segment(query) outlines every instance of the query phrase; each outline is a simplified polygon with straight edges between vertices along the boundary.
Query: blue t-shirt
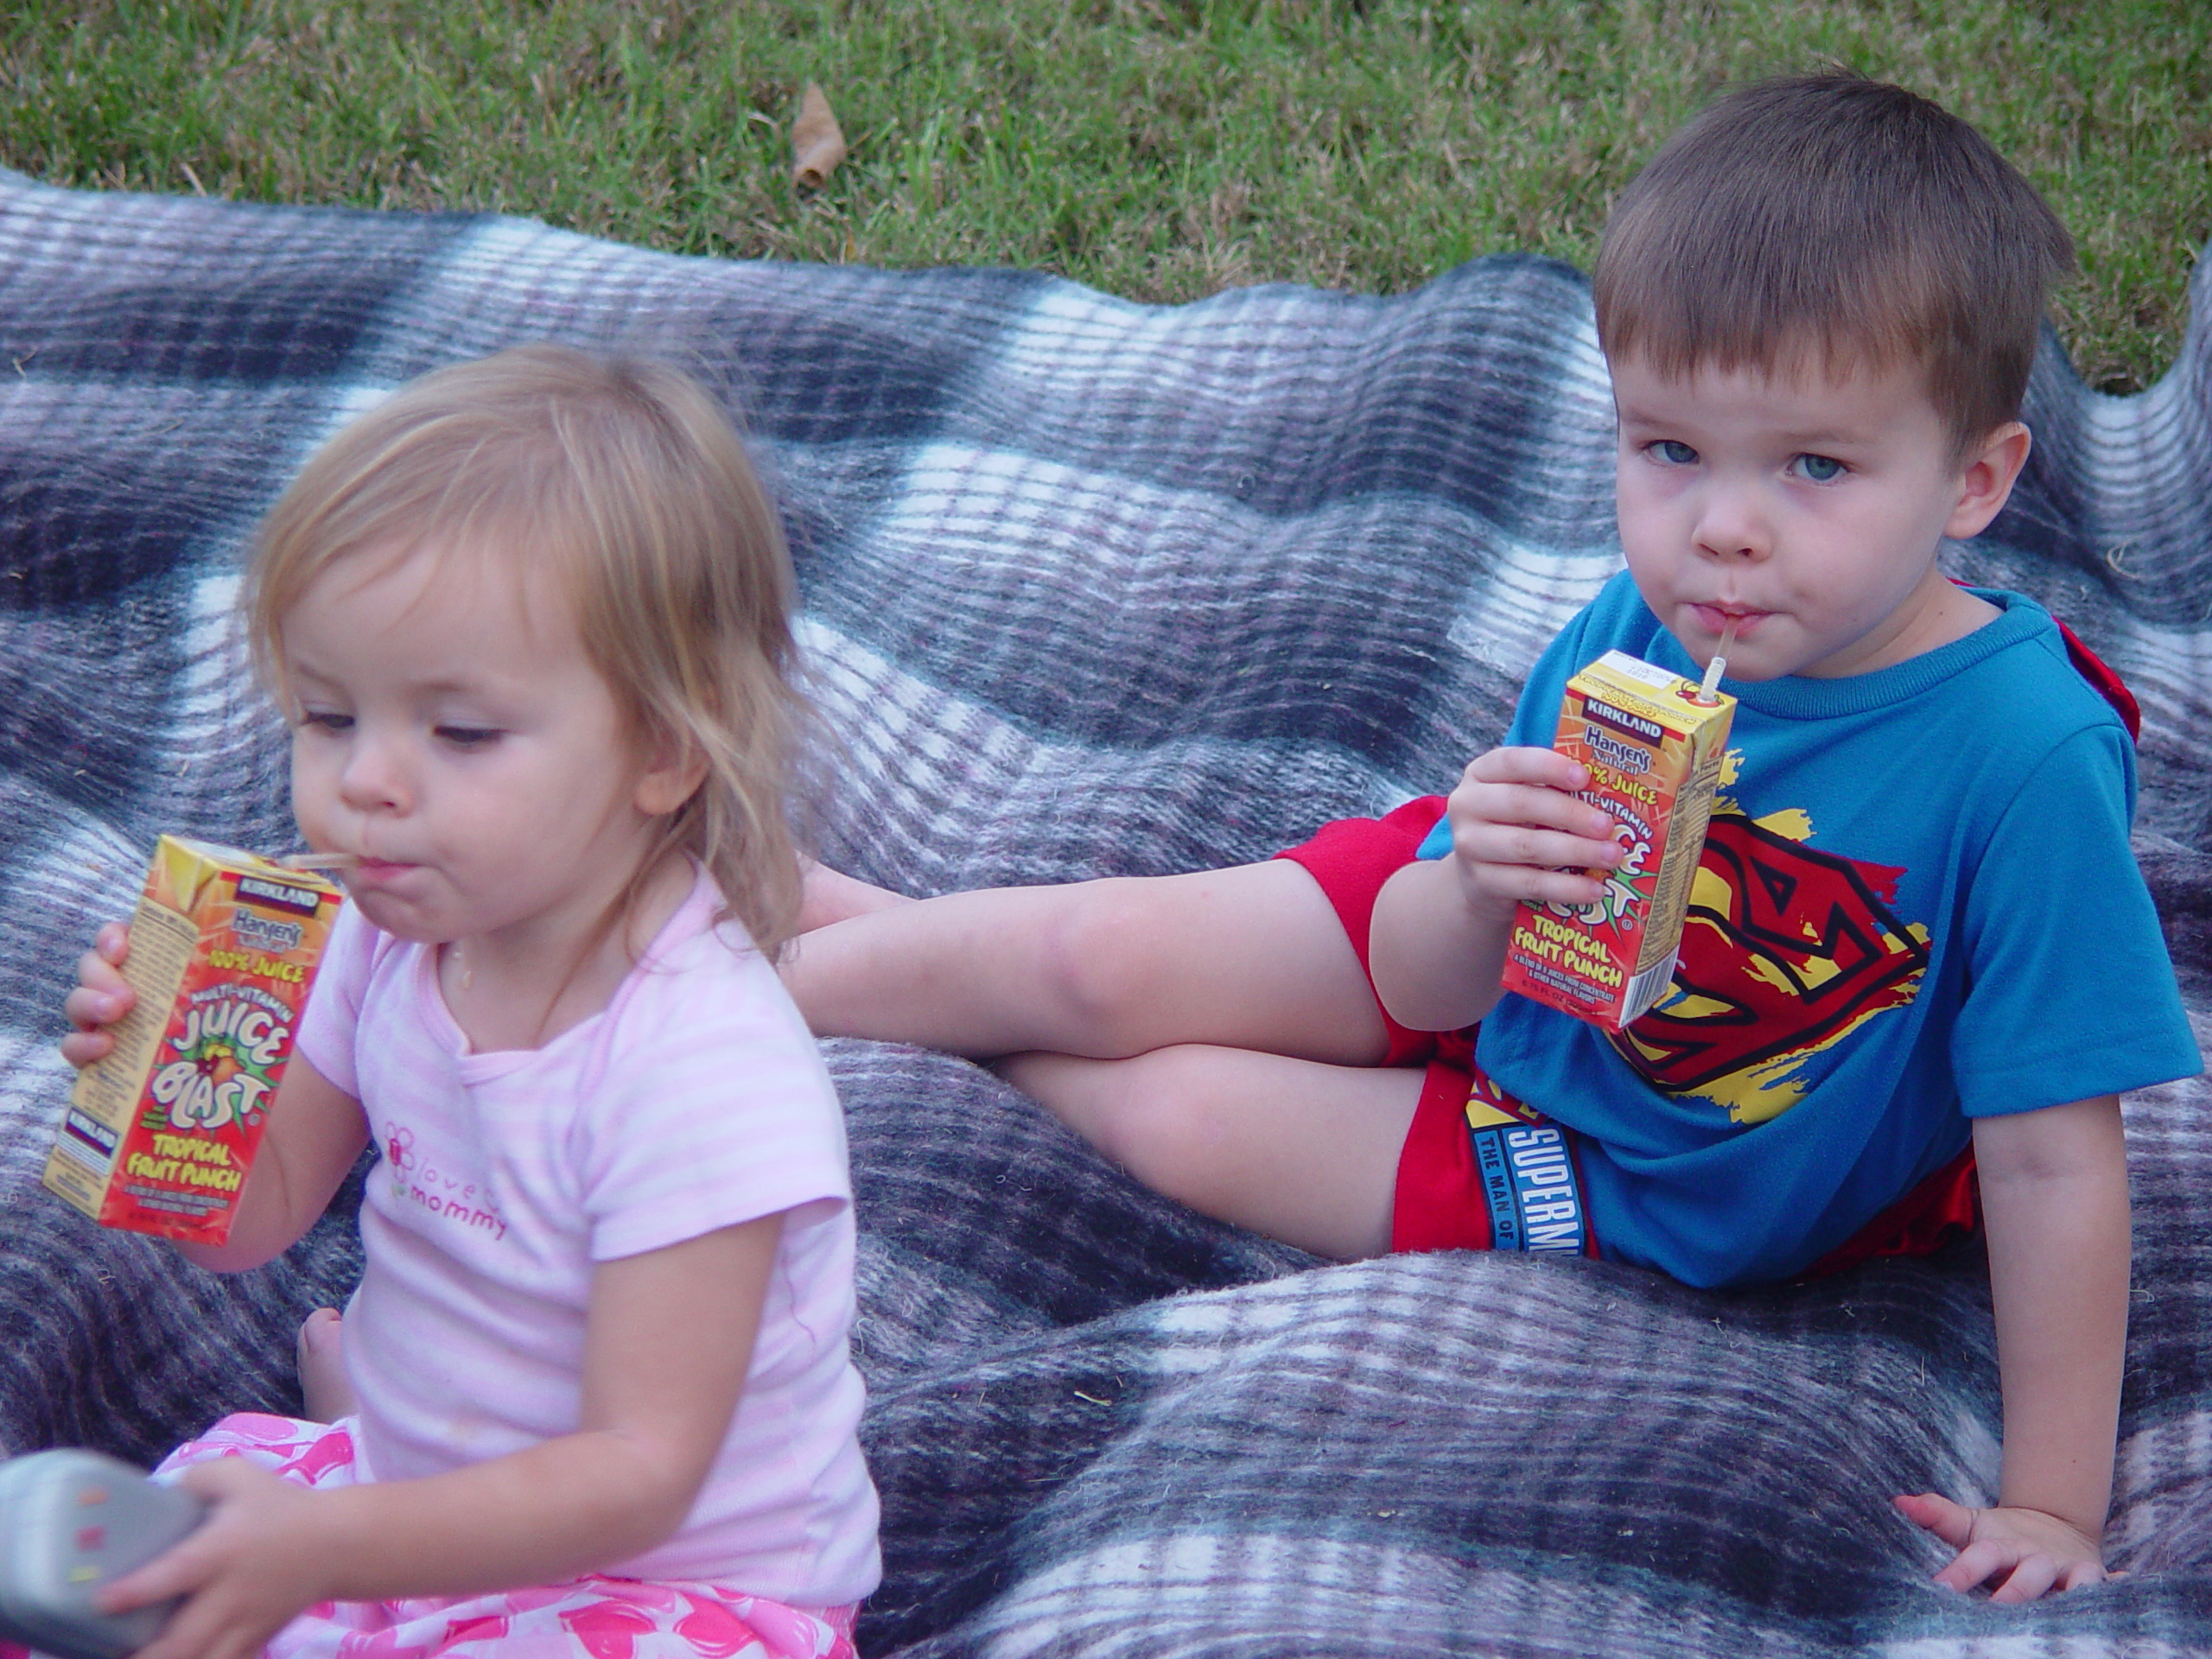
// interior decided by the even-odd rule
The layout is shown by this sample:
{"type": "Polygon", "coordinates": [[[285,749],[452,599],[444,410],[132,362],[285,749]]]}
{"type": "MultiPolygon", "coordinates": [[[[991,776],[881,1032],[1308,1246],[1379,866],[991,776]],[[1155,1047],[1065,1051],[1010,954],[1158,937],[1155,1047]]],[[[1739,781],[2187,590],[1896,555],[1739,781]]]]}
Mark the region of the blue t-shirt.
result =
{"type": "MultiPolygon", "coordinates": [[[[1481,1022],[1477,1057],[1502,1087],[1587,1138],[1580,1149],[1594,1221],[1605,1252],[1701,1286],[1771,1281],[1798,1272],[1846,1239],[1966,1147],[1973,1117],[2025,1111],[2194,1075],[2202,1068],[2152,901],[2129,849],[2136,780],[2132,741],[2113,709],[2074,670],[2050,613],[2024,595],[1980,591],[2005,613],[1957,642],[1858,677],[1724,683],[1739,702],[1671,993],[1619,1037],[1510,994],[1481,1022]]],[[[1622,574],[1554,640],[1525,685],[1507,744],[1549,747],[1568,676],[1611,648],[1694,678],[1700,671],[1622,574]]]]}

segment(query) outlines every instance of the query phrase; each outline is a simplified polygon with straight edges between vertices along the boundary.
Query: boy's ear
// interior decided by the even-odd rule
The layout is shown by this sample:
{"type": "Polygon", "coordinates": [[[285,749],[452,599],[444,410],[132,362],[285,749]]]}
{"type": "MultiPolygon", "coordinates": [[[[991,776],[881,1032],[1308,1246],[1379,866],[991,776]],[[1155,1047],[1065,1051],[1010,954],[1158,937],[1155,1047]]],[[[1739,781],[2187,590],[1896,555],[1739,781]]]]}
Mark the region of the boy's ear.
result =
{"type": "Polygon", "coordinates": [[[632,798],[636,809],[645,817],[661,817],[677,810],[695,794],[705,779],[709,768],[708,759],[695,742],[671,738],[656,745],[649,765],[638,779],[632,798]]]}
{"type": "Polygon", "coordinates": [[[2032,437],[2027,426],[2015,420],[1996,427],[1967,459],[1960,474],[1961,496],[1943,533],[1948,538],[1964,539],[1976,536],[1992,521],[2006,501],[2030,452],[2032,437]]]}

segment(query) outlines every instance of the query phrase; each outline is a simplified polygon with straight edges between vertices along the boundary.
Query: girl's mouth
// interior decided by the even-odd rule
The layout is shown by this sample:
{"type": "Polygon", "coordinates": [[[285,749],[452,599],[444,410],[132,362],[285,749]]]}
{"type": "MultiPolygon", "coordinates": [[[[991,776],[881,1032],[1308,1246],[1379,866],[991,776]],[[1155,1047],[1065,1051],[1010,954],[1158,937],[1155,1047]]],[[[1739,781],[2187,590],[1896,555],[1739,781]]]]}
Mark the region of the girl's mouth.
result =
{"type": "Polygon", "coordinates": [[[357,880],[372,884],[397,878],[418,868],[417,864],[365,856],[361,856],[347,874],[357,880]]]}

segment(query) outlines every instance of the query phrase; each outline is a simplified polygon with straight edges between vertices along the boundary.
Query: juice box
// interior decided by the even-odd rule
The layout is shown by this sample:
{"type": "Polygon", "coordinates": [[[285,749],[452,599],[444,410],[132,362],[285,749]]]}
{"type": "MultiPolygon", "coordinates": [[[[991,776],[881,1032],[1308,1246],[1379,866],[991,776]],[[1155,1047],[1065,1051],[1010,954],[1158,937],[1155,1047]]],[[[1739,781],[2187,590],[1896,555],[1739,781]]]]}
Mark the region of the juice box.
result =
{"type": "Polygon", "coordinates": [[[159,839],[132,921],[124,976],[137,995],[130,1013],[111,1027],[116,1045],[107,1058],[81,1071],[43,1174],[46,1187],[102,1225],[200,1243],[223,1243],[289,1052],[312,976],[342,897],[331,882],[237,850],[167,836],[159,839]]]}
{"type": "Polygon", "coordinates": [[[1699,865],[1736,700],[1724,693],[1701,702],[1699,683],[1614,650],[1583,669],[1568,681],[1554,747],[1584,765],[1592,780],[1580,797],[1613,817],[1629,856],[1614,872],[1593,871],[1607,883],[1603,898],[1586,906],[1522,904],[1515,912],[1503,974],[1503,988],[1616,1032],[1653,1007],[1669,986],[1694,874],[1699,865]]]}

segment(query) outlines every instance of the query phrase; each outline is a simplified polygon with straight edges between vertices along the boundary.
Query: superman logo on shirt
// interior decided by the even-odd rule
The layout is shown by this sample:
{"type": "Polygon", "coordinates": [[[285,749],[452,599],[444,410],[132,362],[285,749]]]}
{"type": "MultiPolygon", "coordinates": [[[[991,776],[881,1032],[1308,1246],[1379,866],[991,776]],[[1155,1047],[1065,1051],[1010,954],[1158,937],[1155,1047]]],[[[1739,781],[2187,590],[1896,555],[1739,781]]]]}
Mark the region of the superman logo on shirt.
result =
{"type": "Polygon", "coordinates": [[[1611,1039],[1625,1058],[1657,1088],[1713,1099],[1739,1124],[1762,1122],[1788,1110],[1806,1092],[1805,1062],[1875,1018],[1912,1001],[1929,959],[1929,932],[1923,925],[1902,921],[1892,908],[1902,869],[1868,863],[1807,846],[1813,827],[1802,811],[1785,811],[1754,820],[1726,799],[1717,801],[1691,899],[1669,997],[1611,1039]]]}

